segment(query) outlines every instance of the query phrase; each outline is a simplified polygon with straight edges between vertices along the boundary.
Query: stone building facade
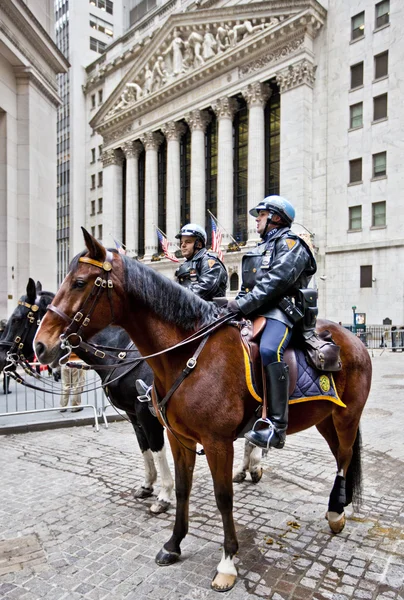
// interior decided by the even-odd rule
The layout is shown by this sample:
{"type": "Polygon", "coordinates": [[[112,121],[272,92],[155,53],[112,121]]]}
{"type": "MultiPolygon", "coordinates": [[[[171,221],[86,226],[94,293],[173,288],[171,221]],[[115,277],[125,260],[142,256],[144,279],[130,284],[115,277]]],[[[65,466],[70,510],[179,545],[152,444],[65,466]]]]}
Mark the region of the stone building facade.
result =
{"type": "Polygon", "coordinates": [[[67,71],[68,63],[54,45],[54,21],[53,0],[3,0],[0,4],[0,318],[7,317],[14,308],[19,295],[24,292],[29,277],[40,280],[44,287],[52,290],[56,289],[56,110],[60,103],[55,74],[67,71]]]}
{"type": "Polygon", "coordinates": [[[209,227],[208,209],[215,214],[224,231],[223,244],[232,293],[239,285],[242,254],[256,242],[255,225],[247,211],[269,193],[280,193],[295,204],[298,223],[312,233],[319,267],[318,282],[321,315],[349,324],[353,307],[367,314],[367,323],[379,323],[387,316],[399,325],[404,319],[404,217],[399,193],[404,181],[397,147],[403,127],[399,96],[404,86],[397,73],[404,49],[398,40],[404,9],[398,0],[359,0],[354,7],[350,1],[276,0],[269,2],[245,2],[205,1],[189,3],[174,0],[158,5],[87,68],[86,98],[102,87],[107,101],[90,121],[92,132],[103,137],[102,211],[96,215],[90,214],[91,192],[87,196],[87,226],[109,246],[114,236],[143,259],[171,277],[175,266],[166,259],[155,260],[159,253],[156,226],[163,230],[172,241],[180,226],[189,220],[209,227]]]}

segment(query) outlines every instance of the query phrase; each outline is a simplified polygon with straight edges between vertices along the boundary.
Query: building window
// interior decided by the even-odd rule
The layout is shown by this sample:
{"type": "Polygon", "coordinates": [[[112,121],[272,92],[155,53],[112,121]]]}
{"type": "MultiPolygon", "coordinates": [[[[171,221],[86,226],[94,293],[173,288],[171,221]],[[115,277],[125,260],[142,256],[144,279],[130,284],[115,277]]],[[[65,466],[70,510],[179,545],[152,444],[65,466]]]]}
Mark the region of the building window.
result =
{"type": "Polygon", "coordinates": [[[95,6],[104,11],[105,11],[110,14],[113,14],[113,2],[110,0],[89,0],[91,5],[95,6]]]}
{"type": "Polygon", "coordinates": [[[96,177],[94,173],[92,176],[91,174],[91,188],[90,188],[91,190],[95,189],[95,179],[96,177]]]}
{"type": "Polygon", "coordinates": [[[139,211],[138,215],[139,217],[138,224],[138,248],[134,249],[136,254],[140,257],[143,257],[145,253],[145,152],[143,149],[139,156],[138,163],[138,185],[139,211]]]}
{"type": "Polygon", "coordinates": [[[367,288],[372,287],[372,267],[371,265],[368,265],[364,266],[360,266],[360,287],[363,288],[367,288]]]}
{"type": "Polygon", "coordinates": [[[373,178],[385,177],[386,175],[386,162],[387,158],[386,156],[386,152],[382,152],[373,155],[373,178]]]}
{"type": "Polygon", "coordinates": [[[98,198],[98,214],[101,214],[103,211],[103,198],[98,198]]]}
{"type": "Polygon", "coordinates": [[[351,129],[364,126],[363,125],[363,103],[361,102],[350,106],[350,127],[351,129]]]}
{"type": "Polygon", "coordinates": [[[99,226],[98,224],[98,238],[101,242],[103,235],[103,227],[101,223],[99,226]]]}
{"type": "Polygon", "coordinates": [[[386,226],[386,201],[372,203],[372,227],[382,227],[386,226]]]}
{"type": "Polygon", "coordinates": [[[90,14],[90,27],[103,33],[110,37],[113,37],[113,25],[94,15],[90,14]]]}
{"type": "Polygon", "coordinates": [[[95,94],[92,94],[91,97],[91,108],[95,108],[96,104],[96,98],[95,94]]]}
{"type": "Polygon", "coordinates": [[[91,164],[95,162],[95,148],[92,148],[91,151],[91,164]]]}
{"type": "Polygon", "coordinates": [[[103,90],[101,89],[99,90],[98,91],[98,103],[101,104],[102,104],[103,100],[103,90]]]}
{"type": "Polygon", "coordinates": [[[355,183],[361,183],[362,181],[362,158],[357,158],[359,159],[350,160],[349,163],[349,182],[350,184],[355,183]]]}
{"type": "Polygon", "coordinates": [[[349,208],[349,231],[360,230],[361,230],[362,226],[362,207],[363,206],[359,205],[358,206],[354,206],[349,208]]]}
{"type": "Polygon", "coordinates": [[[359,87],[363,85],[363,62],[361,62],[354,65],[350,67],[351,73],[351,90],[359,87]]]}
{"type": "Polygon", "coordinates": [[[90,50],[96,51],[97,52],[101,54],[106,50],[107,44],[96,39],[97,38],[90,37],[90,50]]]}
{"type": "Polygon", "coordinates": [[[102,187],[103,185],[103,173],[102,171],[98,173],[98,187],[102,187]]]}
{"type": "Polygon", "coordinates": [[[365,14],[366,13],[362,12],[351,18],[351,40],[355,40],[360,38],[364,36],[365,22],[365,14]]]}
{"type": "Polygon", "coordinates": [[[181,204],[180,217],[182,226],[190,222],[190,180],[191,158],[191,133],[188,125],[185,132],[182,136],[180,142],[180,175],[181,187],[180,194],[181,204]]]}
{"type": "Polygon", "coordinates": [[[265,195],[279,194],[280,184],[280,109],[281,111],[279,87],[275,85],[271,85],[272,91],[270,98],[265,107],[265,195]]]}
{"type": "Polygon", "coordinates": [[[91,235],[95,237],[95,226],[91,226],[91,235]]]}
{"type": "Polygon", "coordinates": [[[244,100],[239,99],[239,103],[241,107],[236,114],[234,120],[234,135],[233,137],[234,151],[234,237],[238,243],[247,240],[247,197],[248,175],[248,109],[244,100]]]}
{"type": "Polygon", "coordinates": [[[384,0],[377,3],[375,9],[375,28],[378,28],[389,23],[390,0],[384,0]]]}
{"type": "Polygon", "coordinates": [[[379,79],[388,75],[388,51],[386,51],[374,57],[374,62],[375,80],[379,79]]]}
{"type": "Polygon", "coordinates": [[[95,214],[95,200],[92,200],[91,203],[91,211],[90,216],[94,216],[95,214]]]}
{"type": "Polygon", "coordinates": [[[230,291],[238,291],[239,287],[239,278],[238,274],[234,272],[230,277],[230,291]]]}
{"type": "Polygon", "coordinates": [[[157,4],[155,0],[135,0],[134,4],[134,8],[130,12],[130,26],[136,23],[146,15],[150,11],[155,8],[157,4]]]}
{"type": "MultiPolygon", "coordinates": [[[[207,127],[205,139],[206,175],[206,209],[216,216],[217,216],[217,170],[218,148],[218,128],[217,119],[214,113],[211,116],[211,120],[207,127]]],[[[206,216],[207,247],[209,247],[212,242],[212,234],[211,217],[207,211],[206,216]]]]}
{"type": "Polygon", "coordinates": [[[103,148],[102,144],[98,146],[98,158],[101,159],[102,155],[103,148]]]}
{"type": "Polygon", "coordinates": [[[378,96],[373,98],[373,120],[375,121],[387,118],[387,93],[378,96]]]}

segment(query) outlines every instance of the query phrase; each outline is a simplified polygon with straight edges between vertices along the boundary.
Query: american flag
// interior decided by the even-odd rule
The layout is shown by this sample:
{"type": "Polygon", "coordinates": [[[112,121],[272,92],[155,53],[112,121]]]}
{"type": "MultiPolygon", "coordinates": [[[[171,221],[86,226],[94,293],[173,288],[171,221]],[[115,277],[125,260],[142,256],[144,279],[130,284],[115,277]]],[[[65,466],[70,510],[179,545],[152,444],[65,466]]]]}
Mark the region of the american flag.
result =
{"type": "Polygon", "coordinates": [[[165,235],[157,228],[156,230],[157,232],[158,239],[161,245],[164,254],[166,258],[167,258],[173,262],[179,262],[179,260],[171,253],[169,251],[168,246],[169,248],[169,243],[165,235]]]}
{"type": "Polygon", "coordinates": [[[125,250],[120,242],[119,242],[114,238],[113,237],[115,245],[117,249],[119,254],[125,255],[127,254],[126,250],[125,250]]]}
{"type": "Polygon", "coordinates": [[[221,249],[222,235],[222,230],[217,225],[213,217],[211,217],[212,231],[212,250],[216,253],[217,253],[219,259],[223,261],[223,253],[221,249]]]}

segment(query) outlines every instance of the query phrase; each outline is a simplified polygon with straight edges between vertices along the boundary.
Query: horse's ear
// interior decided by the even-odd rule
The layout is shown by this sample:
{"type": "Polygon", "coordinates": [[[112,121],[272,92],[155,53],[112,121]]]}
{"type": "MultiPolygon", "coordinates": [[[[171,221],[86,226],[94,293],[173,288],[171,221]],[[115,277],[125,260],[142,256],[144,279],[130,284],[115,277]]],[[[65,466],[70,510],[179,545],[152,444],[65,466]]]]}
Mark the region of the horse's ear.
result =
{"type": "Polygon", "coordinates": [[[28,302],[32,304],[35,302],[36,296],[36,285],[33,279],[29,278],[26,290],[27,294],[27,298],[28,302]]]}
{"type": "Polygon", "coordinates": [[[36,292],[38,296],[42,291],[42,285],[40,281],[37,281],[36,284],[36,292]]]}
{"type": "Polygon", "coordinates": [[[89,252],[91,258],[96,259],[94,260],[104,261],[106,256],[106,251],[104,247],[82,226],[82,230],[86,246],[89,252]]]}

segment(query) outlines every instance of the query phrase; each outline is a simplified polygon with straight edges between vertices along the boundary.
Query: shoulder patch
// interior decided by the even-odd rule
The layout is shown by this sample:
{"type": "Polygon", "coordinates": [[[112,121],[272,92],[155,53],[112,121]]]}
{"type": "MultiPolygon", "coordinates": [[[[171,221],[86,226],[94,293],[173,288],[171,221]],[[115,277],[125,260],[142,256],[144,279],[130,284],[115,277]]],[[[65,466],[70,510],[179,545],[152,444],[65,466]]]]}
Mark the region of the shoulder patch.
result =
{"type": "Polygon", "coordinates": [[[289,238],[288,238],[285,240],[287,245],[290,251],[296,244],[296,240],[289,238]]]}
{"type": "Polygon", "coordinates": [[[215,259],[208,259],[208,263],[210,269],[211,268],[215,265],[216,262],[215,259]]]}

